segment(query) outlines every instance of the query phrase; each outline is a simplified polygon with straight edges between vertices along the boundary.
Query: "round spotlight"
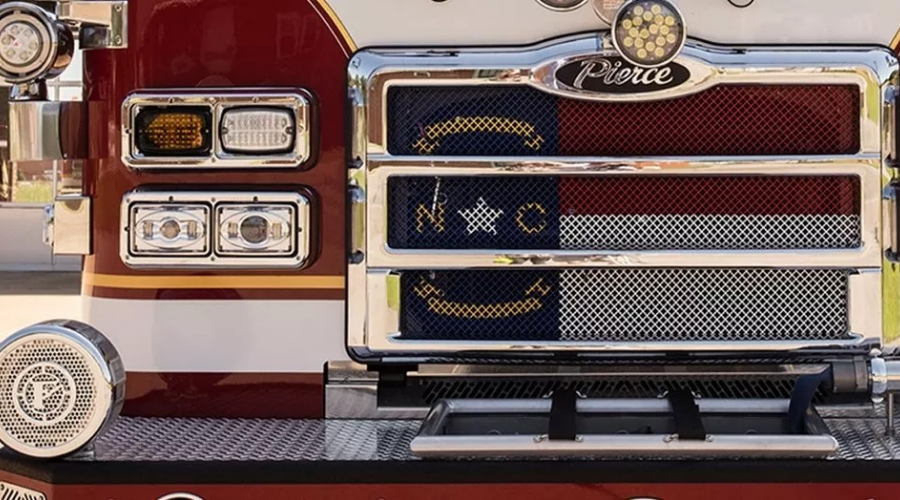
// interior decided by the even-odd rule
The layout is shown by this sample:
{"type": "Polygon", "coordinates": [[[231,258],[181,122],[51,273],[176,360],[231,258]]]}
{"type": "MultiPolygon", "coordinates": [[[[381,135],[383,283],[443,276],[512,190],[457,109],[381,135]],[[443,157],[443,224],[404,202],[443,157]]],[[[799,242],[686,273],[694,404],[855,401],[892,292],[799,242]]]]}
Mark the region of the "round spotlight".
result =
{"type": "Polygon", "coordinates": [[[0,3],[0,77],[10,83],[23,83],[40,79],[52,78],[60,74],[71,62],[74,49],[73,35],[70,28],[65,24],[57,21],[52,14],[33,4],[21,2],[0,3]]]}
{"type": "Polygon", "coordinates": [[[15,333],[0,344],[0,443],[21,455],[43,459],[64,457],[80,451],[106,429],[117,417],[124,401],[125,371],[115,347],[99,332],[87,325],[75,321],[57,320],[31,326],[15,333]]]}
{"type": "Polygon", "coordinates": [[[576,9],[586,4],[589,0],[537,0],[541,5],[549,9],[557,11],[567,11],[576,9]]]}
{"type": "Polygon", "coordinates": [[[617,12],[612,25],[612,41],[617,51],[629,62],[637,66],[648,68],[663,66],[676,58],[684,46],[686,39],[686,34],[684,18],[674,4],[666,0],[635,0],[624,4],[617,12]]]}

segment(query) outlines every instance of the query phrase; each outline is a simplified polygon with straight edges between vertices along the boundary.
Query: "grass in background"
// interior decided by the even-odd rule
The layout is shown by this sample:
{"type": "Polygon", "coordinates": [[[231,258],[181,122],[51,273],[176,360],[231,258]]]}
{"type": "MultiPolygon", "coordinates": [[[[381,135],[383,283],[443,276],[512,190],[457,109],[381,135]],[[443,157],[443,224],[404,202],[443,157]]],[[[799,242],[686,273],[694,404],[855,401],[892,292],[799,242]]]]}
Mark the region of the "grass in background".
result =
{"type": "Polygon", "coordinates": [[[13,202],[32,203],[47,203],[51,202],[53,198],[52,191],[52,181],[21,181],[16,184],[13,202]]]}

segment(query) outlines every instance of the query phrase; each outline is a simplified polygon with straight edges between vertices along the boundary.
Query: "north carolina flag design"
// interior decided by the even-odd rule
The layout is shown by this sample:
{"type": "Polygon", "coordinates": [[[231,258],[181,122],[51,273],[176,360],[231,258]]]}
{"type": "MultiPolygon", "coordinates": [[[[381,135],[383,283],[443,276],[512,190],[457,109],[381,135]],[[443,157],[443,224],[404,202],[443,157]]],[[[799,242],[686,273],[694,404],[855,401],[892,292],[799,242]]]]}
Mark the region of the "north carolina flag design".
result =
{"type": "Polygon", "coordinates": [[[401,276],[401,337],[408,340],[552,341],[601,342],[686,341],[841,340],[851,335],[846,312],[848,271],[839,269],[621,268],[551,270],[537,269],[406,271],[401,276]],[[753,321],[734,321],[733,318],[753,318],[753,321]]]}
{"type": "Polygon", "coordinates": [[[854,176],[635,176],[585,176],[393,177],[388,181],[389,207],[388,236],[390,247],[401,249],[590,250],[803,249],[855,248],[861,244],[859,178],[854,176]]]}

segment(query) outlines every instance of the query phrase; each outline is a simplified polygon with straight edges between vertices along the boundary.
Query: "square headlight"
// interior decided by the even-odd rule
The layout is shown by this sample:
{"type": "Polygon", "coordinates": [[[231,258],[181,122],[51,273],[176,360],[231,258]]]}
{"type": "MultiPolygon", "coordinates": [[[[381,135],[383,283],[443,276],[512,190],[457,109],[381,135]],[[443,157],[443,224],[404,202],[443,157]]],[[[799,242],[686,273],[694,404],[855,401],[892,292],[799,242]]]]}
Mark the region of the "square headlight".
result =
{"type": "Polygon", "coordinates": [[[254,268],[270,268],[277,267],[298,268],[307,264],[310,257],[311,223],[310,198],[301,191],[249,192],[173,191],[140,190],[125,194],[121,208],[123,227],[120,237],[120,255],[124,263],[133,267],[156,267],[169,266],[187,268],[233,267],[254,268]]]}
{"type": "Polygon", "coordinates": [[[209,242],[208,231],[210,211],[208,206],[200,204],[153,204],[137,203],[130,207],[129,244],[130,252],[135,255],[148,255],[168,256],[181,255],[186,256],[203,255],[209,252],[209,242]]]}
{"type": "Polygon", "coordinates": [[[218,235],[216,253],[224,255],[246,255],[285,256],[295,253],[298,228],[295,223],[297,216],[295,208],[289,205],[218,205],[217,212],[218,235]]]}

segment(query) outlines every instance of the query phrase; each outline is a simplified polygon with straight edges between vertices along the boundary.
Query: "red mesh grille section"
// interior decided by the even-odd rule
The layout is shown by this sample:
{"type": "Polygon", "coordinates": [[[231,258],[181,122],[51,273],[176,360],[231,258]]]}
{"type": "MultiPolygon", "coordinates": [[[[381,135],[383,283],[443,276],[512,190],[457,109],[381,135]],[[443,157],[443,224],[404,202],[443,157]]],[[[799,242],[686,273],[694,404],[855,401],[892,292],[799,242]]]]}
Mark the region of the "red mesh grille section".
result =
{"type": "Polygon", "coordinates": [[[723,214],[776,215],[819,214],[854,215],[860,212],[860,190],[858,177],[853,176],[691,177],[642,177],[560,177],[560,211],[562,215],[607,214],[611,215],[690,214],[715,215],[723,214]]]}
{"type": "Polygon", "coordinates": [[[860,122],[859,117],[860,88],[851,85],[722,85],[694,95],[670,100],[638,103],[602,103],[565,99],[559,100],[559,150],[562,155],[643,156],[676,155],[754,155],[853,154],[859,151],[860,122]]]}

